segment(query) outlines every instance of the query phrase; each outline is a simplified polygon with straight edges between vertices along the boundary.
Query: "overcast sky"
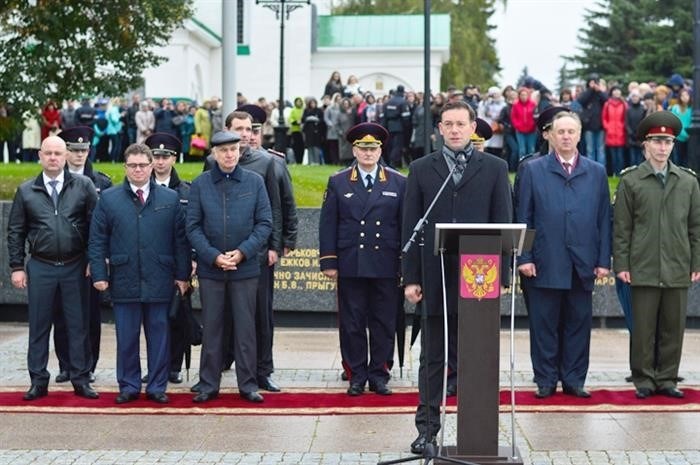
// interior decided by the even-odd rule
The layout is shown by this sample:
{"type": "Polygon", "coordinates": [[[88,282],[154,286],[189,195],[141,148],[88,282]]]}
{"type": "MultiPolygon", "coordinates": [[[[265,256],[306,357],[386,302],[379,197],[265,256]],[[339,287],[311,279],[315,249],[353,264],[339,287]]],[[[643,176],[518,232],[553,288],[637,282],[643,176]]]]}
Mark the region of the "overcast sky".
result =
{"type": "Polygon", "coordinates": [[[508,0],[505,12],[501,2],[497,2],[497,10],[490,23],[498,27],[492,33],[496,41],[498,54],[502,70],[499,81],[500,85],[515,84],[524,66],[528,66],[530,74],[551,89],[556,91],[556,82],[559,70],[564,62],[560,56],[575,54],[577,45],[577,34],[583,26],[584,8],[594,6],[593,0],[508,0]]]}

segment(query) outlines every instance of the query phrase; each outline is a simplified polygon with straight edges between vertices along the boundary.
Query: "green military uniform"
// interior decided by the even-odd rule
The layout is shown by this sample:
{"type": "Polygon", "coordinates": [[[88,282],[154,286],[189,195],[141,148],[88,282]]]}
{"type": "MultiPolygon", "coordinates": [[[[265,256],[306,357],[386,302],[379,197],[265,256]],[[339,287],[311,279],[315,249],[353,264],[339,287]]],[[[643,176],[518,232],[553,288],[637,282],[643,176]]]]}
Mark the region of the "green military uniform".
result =
{"type": "MultiPolygon", "coordinates": [[[[645,392],[656,392],[680,398],[683,394],[675,389],[681,355],[687,303],[687,290],[691,283],[691,272],[700,271],[700,188],[694,174],[667,161],[664,179],[660,179],[650,161],[646,161],[637,167],[630,169],[622,176],[618,187],[614,209],[614,266],[616,273],[629,272],[632,289],[632,308],[633,318],[630,360],[633,380],[639,397],[646,397],[645,392]]],[[[664,131],[675,122],[667,120],[665,111],[639,129],[645,131],[660,127],[664,131]]]]}

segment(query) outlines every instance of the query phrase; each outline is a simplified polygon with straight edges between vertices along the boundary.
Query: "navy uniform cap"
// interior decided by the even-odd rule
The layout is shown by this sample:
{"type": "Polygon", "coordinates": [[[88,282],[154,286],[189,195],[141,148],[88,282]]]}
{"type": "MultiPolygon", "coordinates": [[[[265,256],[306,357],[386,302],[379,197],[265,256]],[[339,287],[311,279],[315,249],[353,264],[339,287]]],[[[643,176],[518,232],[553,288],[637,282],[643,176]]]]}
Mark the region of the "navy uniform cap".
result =
{"type": "Polygon", "coordinates": [[[267,115],[264,109],[257,105],[250,104],[246,104],[237,108],[236,111],[239,111],[247,113],[252,117],[254,125],[262,125],[267,119],[267,115]]]}
{"type": "Polygon", "coordinates": [[[377,123],[361,123],[350,128],[346,134],[346,140],[354,146],[363,147],[381,147],[384,142],[388,139],[389,134],[385,128],[377,123]]]}
{"type": "Polygon", "coordinates": [[[537,120],[537,127],[540,132],[543,132],[549,130],[553,121],[554,117],[559,113],[563,112],[567,112],[570,110],[568,108],[561,106],[550,106],[541,112],[537,120]]]}
{"type": "Polygon", "coordinates": [[[66,142],[66,146],[68,150],[88,150],[90,146],[94,132],[92,128],[85,126],[78,126],[61,131],[58,136],[66,142]]]}
{"type": "Polygon", "coordinates": [[[471,140],[477,142],[483,142],[491,138],[493,134],[493,130],[488,122],[481,118],[476,118],[476,130],[472,133],[471,140]]]}
{"type": "Polygon", "coordinates": [[[238,133],[227,131],[219,131],[212,136],[210,143],[211,147],[214,147],[227,144],[238,143],[240,140],[240,136],[238,133]]]}
{"type": "Polygon", "coordinates": [[[154,155],[163,155],[178,156],[182,149],[182,144],[180,140],[170,134],[164,133],[154,133],[146,138],[144,142],[151,150],[154,155]]]}
{"type": "Polygon", "coordinates": [[[640,123],[637,130],[637,136],[640,141],[652,137],[663,137],[674,138],[682,131],[682,123],[676,115],[668,111],[657,111],[645,117],[640,123]]]}

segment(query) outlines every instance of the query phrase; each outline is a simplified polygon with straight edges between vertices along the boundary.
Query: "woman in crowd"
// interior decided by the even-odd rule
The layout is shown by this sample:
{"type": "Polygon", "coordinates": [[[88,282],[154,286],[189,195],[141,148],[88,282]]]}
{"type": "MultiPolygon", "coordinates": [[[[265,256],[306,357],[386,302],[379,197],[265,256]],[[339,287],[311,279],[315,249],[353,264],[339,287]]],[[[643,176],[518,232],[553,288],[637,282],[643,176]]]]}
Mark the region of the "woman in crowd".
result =
{"type": "Polygon", "coordinates": [[[343,90],[343,86],[340,73],[338,71],[334,71],[325,86],[323,95],[332,96],[337,93],[342,94],[343,90]]]}
{"type": "Polygon", "coordinates": [[[610,95],[603,105],[601,117],[603,128],[605,131],[605,146],[612,159],[612,168],[615,176],[619,176],[620,172],[627,164],[625,158],[626,135],[625,126],[627,105],[623,99],[621,90],[619,86],[613,86],[610,90],[610,95]]]}
{"type": "Polygon", "coordinates": [[[325,145],[326,149],[324,152],[326,164],[339,164],[339,140],[343,135],[339,133],[338,124],[338,120],[340,109],[341,93],[335,93],[332,97],[331,102],[325,110],[324,113],[324,119],[326,126],[326,141],[325,145]]]}
{"type": "Polygon", "coordinates": [[[692,114],[691,95],[690,90],[686,88],[681,88],[678,93],[678,102],[671,107],[671,112],[675,114],[681,121],[682,125],[682,129],[680,133],[676,138],[673,151],[672,162],[680,166],[688,166],[688,147],[689,135],[687,131],[691,124],[692,114]]]}
{"type": "Polygon", "coordinates": [[[140,105],[140,110],[136,112],[135,118],[137,129],[137,134],[136,143],[142,144],[148,136],[153,133],[155,126],[155,118],[152,110],[149,101],[142,101],[140,105]]]}
{"type": "Polygon", "coordinates": [[[518,145],[518,156],[520,158],[535,151],[535,145],[537,136],[534,115],[536,104],[530,97],[530,90],[523,87],[518,90],[518,100],[514,102],[511,111],[511,120],[518,145]]]}
{"type": "Polygon", "coordinates": [[[322,148],[323,137],[325,128],[324,123],[324,115],[322,110],[318,106],[315,97],[308,100],[302,116],[302,128],[305,146],[308,152],[308,164],[313,165],[317,165],[323,163],[321,146],[322,148]]]}
{"type": "Polygon", "coordinates": [[[345,135],[350,128],[355,125],[354,111],[350,99],[346,98],[342,98],[340,105],[340,109],[338,116],[337,132],[339,135],[339,159],[341,164],[350,165],[353,160],[352,145],[346,140],[345,135]]]}
{"type": "Polygon", "coordinates": [[[56,108],[56,104],[51,100],[49,100],[42,110],[41,115],[42,119],[41,132],[41,136],[42,142],[47,136],[57,134],[60,127],[60,111],[56,108]]]}

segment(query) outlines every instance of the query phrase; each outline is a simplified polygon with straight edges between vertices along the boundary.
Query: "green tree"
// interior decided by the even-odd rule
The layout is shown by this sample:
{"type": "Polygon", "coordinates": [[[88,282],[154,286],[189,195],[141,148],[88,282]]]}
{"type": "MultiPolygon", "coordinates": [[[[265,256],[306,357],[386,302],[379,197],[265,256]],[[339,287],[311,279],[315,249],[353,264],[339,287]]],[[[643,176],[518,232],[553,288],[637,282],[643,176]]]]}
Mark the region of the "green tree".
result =
{"type": "Polygon", "coordinates": [[[142,85],[142,73],[144,69],[162,63],[165,59],[157,55],[155,48],[167,44],[173,30],[192,14],[191,0],[38,0],[5,0],[6,5],[0,11],[0,101],[10,102],[19,110],[14,113],[21,116],[23,110],[41,105],[48,99],[60,101],[66,98],[75,98],[85,95],[118,95],[142,85]]]}
{"type": "MultiPolygon", "coordinates": [[[[444,89],[451,84],[459,86],[469,83],[485,88],[495,84],[495,77],[501,70],[496,52],[495,41],[489,33],[496,27],[487,22],[493,14],[496,0],[433,0],[431,13],[448,13],[451,18],[451,30],[450,59],[443,67],[440,86],[444,89]]],[[[420,0],[345,0],[333,9],[333,14],[343,15],[364,14],[423,14],[424,2],[420,0]]]]}
{"type": "Polygon", "coordinates": [[[585,19],[587,26],[578,36],[581,45],[578,54],[566,59],[577,66],[574,71],[579,77],[584,78],[594,72],[611,81],[626,83],[635,80],[647,81],[652,80],[664,82],[674,71],[688,76],[692,69],[692,10],[686,0],[667,0],[660,2],[653,0],[598,0],[594,7],[586,10],[585,19]]]}

